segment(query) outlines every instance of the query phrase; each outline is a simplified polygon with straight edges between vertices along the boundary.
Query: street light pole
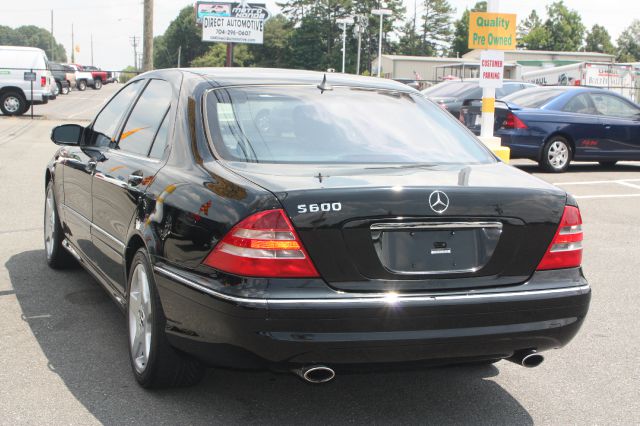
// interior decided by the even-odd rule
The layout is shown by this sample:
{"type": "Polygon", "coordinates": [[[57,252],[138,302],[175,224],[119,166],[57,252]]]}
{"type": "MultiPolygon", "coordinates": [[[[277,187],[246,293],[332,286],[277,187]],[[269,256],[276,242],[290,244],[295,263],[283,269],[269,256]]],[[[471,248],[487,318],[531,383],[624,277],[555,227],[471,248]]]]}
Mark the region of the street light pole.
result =
{"type": "Polygon", "coordinates": [[[372,14],[380,16],[379,39],[378,62],[377,77],[381,77],[382,59],[381,57],[382,53],[382,42],[383,20],[385,15],[391,15],[392,11],[388,9],[375,9],[371,11],[372,14]]]}
{"type": "Polygon", "coordinates": [[[367,25],[366,20],[368,19],[362,15],[358,15],[356,18],[356,24],[354,28],[357,35],[357,58],[356,71],[356,75],[360,75],[361,46],[361,39],[367,25]]]}
{"type": "Polygon", "coordinates": [[[354,20],[352,18],[348,17],[347,18],[343,18],[339,19],[336,20],[336,23],[341,24],[343,29],[342,42],[342,73],[345,73],[346,53],[346,28],[347,24],[353,24],[354,20]]]}

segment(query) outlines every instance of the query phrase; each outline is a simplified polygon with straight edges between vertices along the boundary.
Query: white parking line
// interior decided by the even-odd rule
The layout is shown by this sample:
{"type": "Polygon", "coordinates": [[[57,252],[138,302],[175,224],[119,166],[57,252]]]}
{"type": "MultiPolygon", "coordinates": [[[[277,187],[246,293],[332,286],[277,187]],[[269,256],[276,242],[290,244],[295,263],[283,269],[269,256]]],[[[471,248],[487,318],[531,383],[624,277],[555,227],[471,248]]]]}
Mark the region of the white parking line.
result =
{"type": "Polygon", "coordinates": [[[578,199],[591,199],[612,198],[619,198],[636,197],[640,197],[640,193],[635,193],[637,194],[617,194],[595,195],[589,195],[577,196],[573,196],[573,198],[578,199]]]}
{"type": "Polygon", "coordinates": [[[640,179],[617,179],[613,180],[609,180],[589,181],[584,181],[562,182],[556,182],[552,184],[557,186],[568,185],[579,185],[602,184],[610,183],[633,182],[640,182],[640,179]]]}
{"type": "Polygon", "coordinates": [[[616,183],[622,185],[633,188],[638,189],[640,189],[640,185],[633,184],[628,182],[629,181],[616,181],[616,183]]]}

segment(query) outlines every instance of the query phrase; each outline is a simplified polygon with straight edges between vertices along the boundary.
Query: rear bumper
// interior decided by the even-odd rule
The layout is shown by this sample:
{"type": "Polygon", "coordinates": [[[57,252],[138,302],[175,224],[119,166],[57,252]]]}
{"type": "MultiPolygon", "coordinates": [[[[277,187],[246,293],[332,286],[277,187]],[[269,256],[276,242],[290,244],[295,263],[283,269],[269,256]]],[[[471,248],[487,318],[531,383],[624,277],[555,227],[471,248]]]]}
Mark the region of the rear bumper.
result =
{"type": "Polygon", "coordinates": [[[537,161],[540,159],[541,152],[545,141],[545,135],[535,134],[527,129],[503,130],[496,131],[496,136],[501,137],[501,145],[511,148],[511,158],[525,158],[537,161]]]}
{"type": "Polygon", "coordinates": [[[260,297],[223,293],[214,288],[210,279],[162,266],[155,266],[156,280],[167,319],[167,331],[170,342],[176,347],[214,365],[245,368],[288,367],[304,364],[323,363],[334,365],[412,362],[444,362],[451,360],[505,358],[517,351],[532,349],[539,351],[562,347],[570,341],[582,325],[588,309],[591,291],[578,268],[570,278],[566,271],[560,274],[536,273],[528,283],[517,286],[520,290],[508,289],[413,295],[336,293],[330,297],[320,297],[319,292],[310,292],[310,298],[301,298],[298,289],[294,297],[260,297]]]}

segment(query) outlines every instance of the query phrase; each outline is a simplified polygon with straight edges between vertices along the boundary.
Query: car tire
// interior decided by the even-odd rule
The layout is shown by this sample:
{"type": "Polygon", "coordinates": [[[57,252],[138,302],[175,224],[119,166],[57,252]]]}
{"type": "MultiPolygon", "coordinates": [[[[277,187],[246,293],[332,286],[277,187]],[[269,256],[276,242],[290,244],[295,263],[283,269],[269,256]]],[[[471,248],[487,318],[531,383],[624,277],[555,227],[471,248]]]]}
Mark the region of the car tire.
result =
{"type": "Polygon", "coordinates": [[[542,169],[549,172],[556,173],[561,173],[566,171],[570,164],[572,157],[572,150],[570,144],[566,138],[559,136],[554,136],[545,143],[539,163],[542,169]]]}
{"type": "Polygon", "coordinates": [[[127,324],[130,361],[135,378],[140,385],[145,388],[158,388],[184,386],[190,386],[199,382],[204,374],[204,367],[201,362],[171,347],[165,334],[166,321],[155,283],[147,251],[142,247],[135,254],[131,264],[128,280],[127,301],[127,324]]]}
{"type": "Polygon", "coordinates": [[[77,87],[79,91],[85,91],[87,86],[86,82],[85,80],[81,80],[77,82],[77,87]]]}
{"type": "Polygon", "coordinates": [[[94,82],[93,89],[96,90],[100,90],[102,87],[102,81],[100,79],[96,79],[94,82]]]}
{"type": "Polygon", "coordinates": [[[69,93],[70,89],[68,86],[63,86],[61,90],[61,92],[63,95],[67,95],[69,93]]]}
{"type": "Polygon", "coordinates": [[[62,88],[61,83],[57,82],[56,83],[55,90],[53,94],[56,96],[62,92],[62,88]]]}
{"type": "Polygon", "coordinates": [[[51,179],[46,187],[46,191],[44,213],[44,237],[45,253],[47,264],[53,269],[64,269],[78,264],[71,254],[63,247],[62,243],[64,239],[64,233],[58,215],[54,191],[53,182],[51,179]]]}
{"type": "Polygon", "coordinates": [[[599,162],[600,166],[601,166],[605,168],[610,168],[614,167],[617,163],[617,161],[601,161],[599,162]]]}
{"type": "Polygon", "coordinates": [[[21,115],[28,110],[28,105],[26,99],[20,92],[14,91],[5,91],[0,97],[0,109],[4,115],[14,116],[15,115],[21,115]]]}

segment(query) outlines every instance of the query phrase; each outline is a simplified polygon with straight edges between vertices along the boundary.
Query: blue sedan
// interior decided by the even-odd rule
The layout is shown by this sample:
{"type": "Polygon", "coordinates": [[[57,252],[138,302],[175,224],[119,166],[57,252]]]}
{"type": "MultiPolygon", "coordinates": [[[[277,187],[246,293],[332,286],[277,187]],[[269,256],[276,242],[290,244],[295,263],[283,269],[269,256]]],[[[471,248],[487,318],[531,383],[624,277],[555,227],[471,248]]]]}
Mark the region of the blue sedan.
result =
{"type": "MultiPolygon", "coordinates": [[[[640,160],[640,106],[621,96],[608,90],[584,87],[557,87],[553,86],[526,89],[503,98],[503,102],[496,103],[495,135],[501,138],[503,146],[510,146],[512,158],[525,158],[537,161],[543,169],[552,172],[563,172],[567,170],[571,161],[596,161],[605,166],[612,166],[619,160],[640,160]]],[[[479,134],[479,109],[472,106],[461,111],[461,120],[475,132],[479,134]]]]}

